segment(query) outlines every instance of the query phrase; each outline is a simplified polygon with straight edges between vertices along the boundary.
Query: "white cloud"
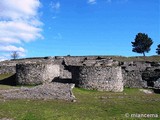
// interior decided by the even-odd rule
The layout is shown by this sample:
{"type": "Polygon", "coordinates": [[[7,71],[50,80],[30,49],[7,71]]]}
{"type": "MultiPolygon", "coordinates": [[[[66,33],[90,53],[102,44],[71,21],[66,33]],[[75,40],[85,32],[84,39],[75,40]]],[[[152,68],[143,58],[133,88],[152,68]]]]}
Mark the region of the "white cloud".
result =
{"type": "Polygon", "coordinates": [[[40,6],[40,4],[39,0],[1,0],[0,3],[0,16],[1,18],[14,19],[21,19],[19,18],[25,19],[23,18],[27,19],[31,19],[29,18],[34,17],[37,15],[37,10],[40,6]]]}
{"type": "Polygon", "coordinates": [[[0,55],[0,61],[8,60],[7,59],[7,57],[3,56],[1,57],[0,55]]]}
{"type": "Polygon", "coordinates": [[[107,3],[111,3],[113,2],[120,3],[124,3],[129,1],[127,0],[106,0],[107,3]]]}
{"type": "Polygon", "coordinates": [[[88,3],[91,4],[96,4],[96,0],[88,0],[88,3]]]}
{"type": "MultiPolygon", "coordinates": [[[[0,43],[3,44],[7,43],[8,44],[16,43],[20,44],[22,42],[18,39],[9,37],[5,36],[6,37],[1,36],[3,37],[0,37],[0,43]]],[[[4,34],[3,32],[2,34],[4,34]]]]}
{"type": "Polygon", "coordinates": [[[42,38],[42,35],[39,33],[42,31],[41,28],[33,26],[32,24],[28,23],[25,21],[1,21],[0,24],[0,33],[1,31],[0,38],[0,42],[2,41],[8,43],[6,42],[13,43],[21,43],[21,41],[28,42],[32,41],[38,38],[42,38]]]}
{"type": "Polygon", "coordinates": [[[57,33],[54,37],[54,39],[58,40],[62,40],[62,38],[63,38],[61,33],[57,33]]]}
{"type": "Polygon", "coordinates": [[[41,5],[39,1],[40,0],[0,0],[0,42],[1,46],[0,47],[1,53],[4,52],[18,51],[22,54],[24,54],[26,50],[24,48],[20,47],[15,47],[18,45],[16,44],[21,44],[25,42],[29,42],[33,41],[37,39],[42,39],[43,37],[41,34],[42,28],[41,28],[43,24],[39,19],[39,16],[38,9],[41,5]]]}
{"type": "Polygon", "coordinates": [[[53,0],[50,4],[51,8],[55,11],[59,10],[61,5],[60,2],[53,2],[53,0]]]}
{"type": "Polygon", "coordinates": [[[24,53],[25,51],[25,49],[21,47],[17,47],[12,45],[7,45],[9,46],[0,46],[0,51],[9,52],[15,51],[24,53]]]}
{"type": "Polygon", "coordinates": [[[22,47],[18,47],[11,45],[8,45],[4,46],[0,46],[0,53],[1,51],[4,52],[0,57],[0,61],[3,61],[9,59],[11,56],[12,52],[17,51],[18,55],[22,57],[24,57],[26,52],[28,52],[22,47]]]}

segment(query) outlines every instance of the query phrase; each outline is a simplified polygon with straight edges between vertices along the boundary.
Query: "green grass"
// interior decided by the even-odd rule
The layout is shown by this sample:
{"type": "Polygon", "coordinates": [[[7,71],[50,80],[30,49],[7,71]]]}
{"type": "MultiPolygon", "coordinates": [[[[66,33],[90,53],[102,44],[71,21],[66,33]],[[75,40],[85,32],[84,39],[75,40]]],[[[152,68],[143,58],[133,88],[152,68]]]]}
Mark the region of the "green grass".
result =
{"type": "Polygon", "coordinates": [[[156,62],[160,62],[160,56],[144,56],[146,57],[142,56],[130,57],[116,56],[109,56],[115,60],[122,61],[122,62],[127,61],[143,61],[156,62]]]}
{"type": "Polygon", "coordinates": [[[14,74],[0,74],[0,80],[2,80],[9,77],[13,75],[14,74]]]}
{"type": "MultiPolygon", "coordinates": [[[[160,119],[160,94],[143,94],[145,93],[139,91],[139,89],[133,89],[125,88],[124,92],[120,93],[105,92],[93,91],[76,88],[74,88],[73,91],[77,99],[78,100],[74,103],[61,100],[6,100],[0,99],[0,118],[11,118],[15,120],[131,120],[140,119],[138,118],[125,117],[126,112],[127,113],[132,114],[158,114],[159,118],[154,118],[146,119],[149,120],[158,120],[160,119]]],[[[6,85],[0,85],[0,89],[8,89],[12,88],[12,86],[6,85]]],[[[146,120],[145,118],[141,118],[142,120],[146,120]]],[[[0,79],[2,79],[2,76],[0,76],[0,79]]]]}
{"type": "Polygon", "coordinates": [[[0,101],[0,118],[13,118],[17,120],[114,120],[112,119],[119,120],[125,120],[129,119],[125,117],[125,113],[134,114],[134,113],[153,114],[159,114],[160,116],[160,95],[157,94],[147,95],[141,92],[140,93],[138,89],[127,89],[122,93],[101,92],[95,91],[89,91],[81,89],[75,88],[73,91],[77,99],[77,102],[73,103],[59,100],[60,101],[54,100],[45,101],[43,100],[14,100],[0,101]]]}

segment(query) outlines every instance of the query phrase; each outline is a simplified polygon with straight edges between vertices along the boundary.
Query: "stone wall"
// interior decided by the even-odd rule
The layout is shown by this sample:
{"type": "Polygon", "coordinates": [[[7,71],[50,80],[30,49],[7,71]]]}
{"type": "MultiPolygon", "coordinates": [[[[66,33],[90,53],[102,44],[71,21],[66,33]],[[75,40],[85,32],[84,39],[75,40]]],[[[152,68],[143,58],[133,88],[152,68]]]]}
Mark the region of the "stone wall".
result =
{"type": "Polygon", "coordinates": [[[121,67],[122,67],[123,74],[124,84],[125,87],[136,88],[146,88],[151,87],[156,88],[156,87],[158,83],[159,82],[155,82],[160,78],[160,63],[156,62],[149,62],[145,61],[147,62],[126,62],[122,63],[121,67]]]}
{"type": "MultiPolygon", "coordinates": [[[[55,56],[57,57],[52,57],[32,58],[23,59],[7,61],[0,62],[0,74],[9,73],[15,73],[16,71],[16,64],[20,64],[21,65],[17,65],[17,72],[18,70],[17,77],[17,82],[20,84],[29,84],[33,83],[36,84],[40,84],[46,81],[51,81],[51,79],[52,78],[58,77],[58,79],[69,80],[71,80],[73,75],[71,74],[78,74],[78,72],[73,72],[72,68],[75,68],[71,66],[75,66],[77,70],[74,71],[78,71],[80,69],[79,65],[80,66],[85,69],[85,66],[96,67],[103,67],[98,69],[105,71],[104,68],[108,69],[109,65],[112,68],[118,66],[122,68],[122,72],[123,78],[124,87],[139,88],[156,87],[157,89],[160,84],[159,80],[160,78],[160,63],[156,62],[138,61],[124,61],[119,63],[118,61],[114,60],[114,58],[105,56],[55,56]],[[53,70],[48,67],[47,66],[48,63],[48,66],[55,66],[50,68],[53,68],[53,70]],[[51,73],[56,73],[56,75],[55,75],[51,73]],[[60,67],[55,67],[57,65],[60,67]],[[51,76],[51,78],[48,78],[49,75],[49,77],[51,76]],[[54,71],[57,70],[57,72],[54,71]],[[45,66],[47,67],[42,67],[45,66]]],[[[107,69],[105,74],[112,74],[114,73],[107,72],[107,69]]],[[[96,76],[93,75],[96,79],[96,76]]],[[[69,81],[64,81],[67,82],[69,81]]]]}
{"type": "Polygon", "coordinates": [[[26,85],[35,85],[44,83],[49,82],[51,82],[54,78],[59,77],[60,73],[60,70],[59,65],[55,65],[51,63],[41,63],[37,64],[36,62],[36,64],[32,63],[33,64],[17,64],[16,67],[16,76],[17,84],[26,85]]]}
{"type": "Polygon", "coordinates": [[[0,74],[12,74],[16,73],[16,66],[0,66],[0,74]]]}
{"type": "Polygon", "coordinates": [[[41,63],[50,62],[50,63],[55,59],[51,57],[41,57],[39,58],[29,58],[21,59],[11,60],[1,61],[0,64],[0,74],[10,73],[14,73],[12,74],[16,73],[16,64],[24,64],[37,63],[41,63]]]}
{"type": "Polygon", "coordinates": [[[143,80],[142,77],[142,73],[138,71],[128,71],[130,72],[123,70],[122,69],[123,73],[124,87],[135,88],[146,88],[147,86],[147,81],[143,80]]]}
{"type": "Polygon", "coordinates": [[[103,91],[110,91],[119,92],[123,91],[123,81],[121,67],[115,66],[117,67],[97,66],[76,66],[72,68],[72,79],[74,83],[75,81],[76,86],[80,87],[81,88],[89,89],[94,90],[92,89],[103,91]]]}

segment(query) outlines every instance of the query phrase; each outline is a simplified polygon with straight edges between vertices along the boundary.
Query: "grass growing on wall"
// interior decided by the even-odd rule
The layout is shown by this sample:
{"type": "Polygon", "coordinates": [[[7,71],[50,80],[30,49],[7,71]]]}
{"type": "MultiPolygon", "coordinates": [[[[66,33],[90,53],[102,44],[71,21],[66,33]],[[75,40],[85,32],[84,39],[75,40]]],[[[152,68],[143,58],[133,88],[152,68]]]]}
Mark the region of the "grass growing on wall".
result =
{"type": "MultiPolygon", "coordinates": [[[[73,91],[77,99],[78,100],[74,103],[61,100],[3,100],[1,95],[0,98],[0,118],[10,118],[16,120],[134,120],[137,118],[125,117],[125,113],[132,114],[159,114],[159,118],[154,118],[146,119],[149,120],[159,120],[160,118],[160,94],[146,94],[139,91],[139,89],[133,89],[125,88],[124,92],[120,93],[104,92],[85,90],[84,89],[74,88],[73,91]]],[[[4,85],[0,85],[0,89],[9,89],[13,87],[14,86],[4,85]]],[[[146,120],[145,118],[141,118],[142,120],[146,120]]],[[[1,74],[0,78],[2,78],[1,74]]]]}
{"type": "Polygon", "coordinates": [[[132,61],[136,61],[134,62],[139,61],[143,61],[156,62],[160,62],[160,56],[144,56],[146,57],[142,56],[138,56],[130,57],[116,56],[109,56],[115,60],[122,61],[122,62],[129,61],[127,62],[132,61]]]}

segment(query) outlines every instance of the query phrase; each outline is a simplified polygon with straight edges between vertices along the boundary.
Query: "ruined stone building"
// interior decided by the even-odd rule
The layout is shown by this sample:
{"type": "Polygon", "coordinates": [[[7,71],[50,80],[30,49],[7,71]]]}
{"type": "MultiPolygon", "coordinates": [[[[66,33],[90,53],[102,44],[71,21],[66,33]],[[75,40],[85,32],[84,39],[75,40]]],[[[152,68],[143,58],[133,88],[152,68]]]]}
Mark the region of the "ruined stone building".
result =
{"type": "Polygon", "coordinates": [[[74,83],[78,87],[86,89],[95,90],[105,91],[122,92],[124,87],[137,88],[148,88],[160,89],[160,62],[138,61],[119,61],[115,60],[110,57],[102,56],[66,56],[64,57],[52,57],[36,58],[32,58],[15,60],[0,62],[0,74],[7,73],[16,73],[16,83],[22,85],[37,85],[45,83],[55,82],[70,83],[74,83]]]}

